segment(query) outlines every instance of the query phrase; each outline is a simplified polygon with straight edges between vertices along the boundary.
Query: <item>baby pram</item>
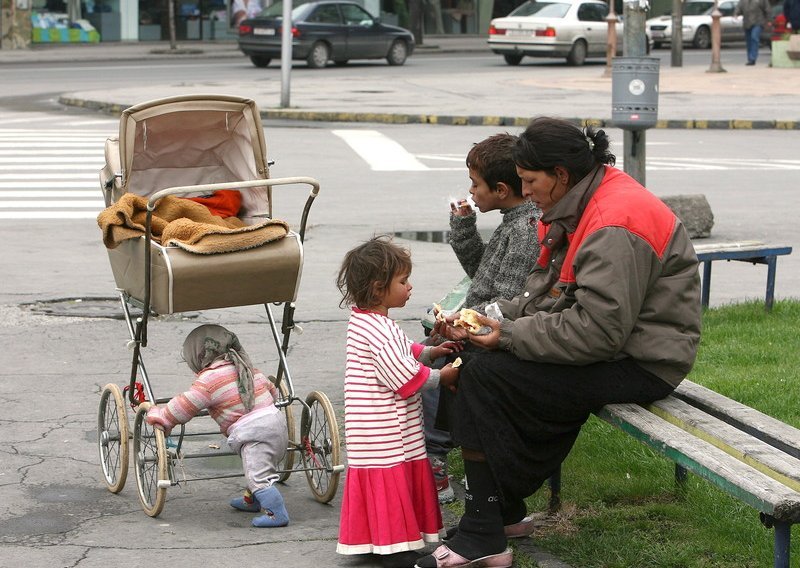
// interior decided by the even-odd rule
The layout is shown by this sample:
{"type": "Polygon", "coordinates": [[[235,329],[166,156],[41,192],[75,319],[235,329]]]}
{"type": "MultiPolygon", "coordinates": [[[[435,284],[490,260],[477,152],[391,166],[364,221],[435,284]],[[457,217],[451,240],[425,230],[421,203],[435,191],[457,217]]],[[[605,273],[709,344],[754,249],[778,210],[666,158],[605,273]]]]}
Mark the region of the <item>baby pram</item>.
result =
{"type": "Polygon", "coordinates": [[[296,396],[286,357],[303,262],[303,242],[309,210],[320,188],[317,181],[309,177],[270,178],[263,131],[258,110],[253,100],[225,95],[198,95],[166,98],[136,105],[122,112],[118,138],[108,138],[105,147],[106,164],[99,177],[108,210],[140,196],[147,200],[143,234],[117,242],[107,250],[129,334],[133,358],[129,384],[123,389],[110,383],[102,391],[98,416],[98,446],[104,480],[110,492],[119,493],[125,485],[129,462],[129,440],[133,443],[133,463],[141,506],[153,518],[162,512],[168,488],[191,481],[238,476],[242,473],[187,478],[183,464],[187,459],[234,455],[228,451],[188,453],[190,436],[206,436],[219,431],[188,433],[186,426],[176,427],[169,438],[144,420],[149,405],[168,402],[170,398],[156,398],[141,353],[147,345],[147,327],[150,316],[198,310],[264,304],[278,357],[278,369],[271,377],[281,395],[276,404],[286,414],[290,446],[281,465],[281,482],[294,471],[304,471],[315,499],[325,504],[335,496],[341,471],[339,434],[334,410],[325,393],[313,390],[303,399],[296,396]],[[161,242],[153,235],[153,213],[162,199],[210,194],[221,190],[241,191],[240,218],[248,229],[272,221],[274,185],[310,185],[311,189],[302,212],[298,230],[257,246],[213,254],[198,254],[189,247],[161,242]],[[283,305],[280,333],[270,304],[283,305]],[[136,412],[131,435],[126,409],[128,405],[136,412]],[[301,414],[298,435],[293,408],[299,405],[301,414]]]}

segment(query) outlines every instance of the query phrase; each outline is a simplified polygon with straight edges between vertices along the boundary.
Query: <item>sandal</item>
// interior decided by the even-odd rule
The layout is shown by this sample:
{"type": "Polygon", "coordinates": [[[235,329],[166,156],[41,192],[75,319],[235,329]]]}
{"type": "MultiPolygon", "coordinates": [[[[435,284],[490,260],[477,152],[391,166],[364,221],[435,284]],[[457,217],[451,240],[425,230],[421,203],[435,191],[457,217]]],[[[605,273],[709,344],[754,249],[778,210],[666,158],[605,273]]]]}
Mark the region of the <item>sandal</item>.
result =
{"type": "Polygon", "coordinates": [[[451,550],[447,545],[441,545],[430,555],[421,558],[414,566],[414,568],[508,568],[512,566],[513,560],[513,554],[510,548],[501,553],[486,556],[472,560],[467,559],[451,550]]]}

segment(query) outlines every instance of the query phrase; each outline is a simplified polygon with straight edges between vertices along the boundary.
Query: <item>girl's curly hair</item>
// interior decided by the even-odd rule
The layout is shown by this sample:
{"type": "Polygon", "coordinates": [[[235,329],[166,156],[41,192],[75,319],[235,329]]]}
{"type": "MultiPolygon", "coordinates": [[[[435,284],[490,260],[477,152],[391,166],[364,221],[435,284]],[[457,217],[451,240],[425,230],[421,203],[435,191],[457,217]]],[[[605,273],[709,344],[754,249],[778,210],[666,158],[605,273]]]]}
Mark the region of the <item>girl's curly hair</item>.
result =
{"type": "Polygon", "coordinates": [[[349,251],[344,258],[336,282],[337,286],[343,296],[339,306],[354,305],[362,309],[370,309],[380,304],[382,292],[386,289],[397,274],[410,274],[412,266],[410,254],[407,250],[393,243],[389,235],[379,235],[349,251]]]}

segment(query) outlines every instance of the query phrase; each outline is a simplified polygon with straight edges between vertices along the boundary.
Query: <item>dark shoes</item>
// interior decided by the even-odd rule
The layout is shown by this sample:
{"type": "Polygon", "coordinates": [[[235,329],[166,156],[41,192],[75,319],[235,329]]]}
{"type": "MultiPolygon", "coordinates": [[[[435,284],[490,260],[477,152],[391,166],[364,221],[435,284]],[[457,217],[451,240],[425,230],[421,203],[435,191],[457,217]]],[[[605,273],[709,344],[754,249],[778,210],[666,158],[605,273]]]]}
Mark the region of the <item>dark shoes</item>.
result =
{"type": "Polygon", "coordinates": [[[381,563],[383,568],[409,568],[415,565],[415,564],[421,557],[423,555],[416,551],[406,551],[387,555],[380,555],[381,563]]]}
{"type": "Polygon", "coordinates": [[[745,64],[748,66],[752,66],[755,65],[755,61],[749,61],[745,64]]]}
{"type": "MultiPolygon", "coordinates": [[[[523,519],[516,523],[505,525],[504,532],[506,538],[522,538],[530,536],[535,531],[535,519],[531,516],[526,516],[523,519]]],[[[456,534],[458,530],[458,526],[454,526],[447,529],[446,534],[442,541],[446,542],[456,534]]]]}

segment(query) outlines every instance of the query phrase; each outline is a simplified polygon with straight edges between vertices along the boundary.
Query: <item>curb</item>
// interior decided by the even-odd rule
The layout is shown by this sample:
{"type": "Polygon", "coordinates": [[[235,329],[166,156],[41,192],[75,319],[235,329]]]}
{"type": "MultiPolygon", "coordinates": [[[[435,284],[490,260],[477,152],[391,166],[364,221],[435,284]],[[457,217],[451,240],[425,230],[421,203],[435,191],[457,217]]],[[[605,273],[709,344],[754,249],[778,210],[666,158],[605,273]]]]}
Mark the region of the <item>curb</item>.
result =
{"type": "MultiPolygon", "coordinates": [[[[384,113],[320,111],[309,111],[285,109],[269,109],[260,111],[262,120],[290,120],[302,122],[338,122],[392,124],[414,124],[480,126],[503,126],[526,127],[531,117],[514,117],[492,116],[384,113]]],[[[658,120],[655,129],[733,130],[800,130],[800,120],[707,120],[692,119],[688,120],[658,120]]],[[[131,105],[60,96],[58,102],[63,105],[89,109],[119,117],[123,111],[131,105]]],[[[581,126],[590,125],[596,127],[615,128],[610,119],[586,118],[565,118],[569,121],[581,126]]]]}

